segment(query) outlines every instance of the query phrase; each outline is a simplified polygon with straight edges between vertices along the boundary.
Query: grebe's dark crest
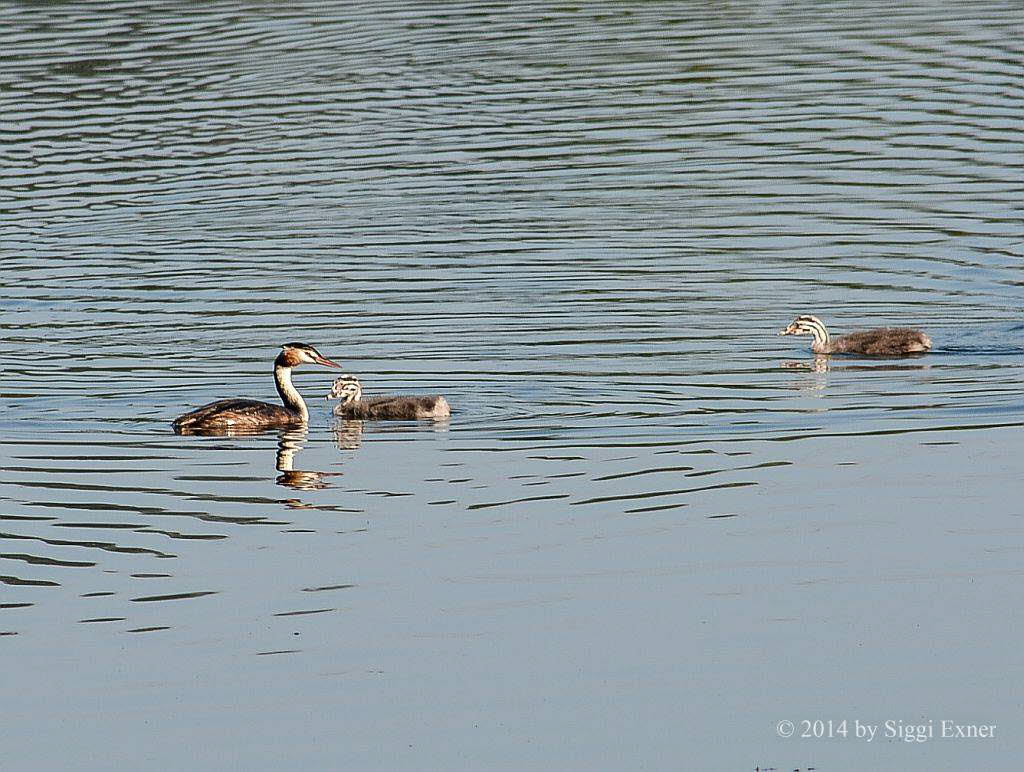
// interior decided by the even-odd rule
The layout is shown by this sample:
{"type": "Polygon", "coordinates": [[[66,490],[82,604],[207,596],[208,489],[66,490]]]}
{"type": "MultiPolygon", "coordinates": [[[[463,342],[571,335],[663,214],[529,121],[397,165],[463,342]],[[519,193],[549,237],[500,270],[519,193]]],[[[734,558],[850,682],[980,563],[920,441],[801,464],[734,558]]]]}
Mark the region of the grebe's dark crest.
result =
{"type": "Polygon", "coordinates": [[[363,399],[360,381],[353,375],[344,375],[336,378],[327,399],[341,398],[342,402],[334,408],[334,414],[350,419],[371,420],[413,420],[446,418],[450,416],[450,406],[446,399],[441,395],[421,396],[385,396],[363,399]]]}
{"type": "Polygon", "coordinates": [[[817,317],[810,315],[800,315],[778,335],[813,335],[812,352],[819,354],[847,353],[874,356],[895,356],[927,352],[933,346],[930,338],[921,331],[908,328],[881,328],[852,333],[832,339],[823,323],[817,317]]]}
{"type": "Polygon", "coordinates": [[[275,384],[284,406],[248,399],[226,399],[211,403],[176,418],[172,424],[176,433],[221,433],[235,431],[257,431],[265,429],[305,424],[308,420],[308,410],[302,397],[292,384],[291,373],[293,368],[303,364],[317,364],[329,367],[340,368],[338,364],[322,356],[314,347],[301,343],[286,343],[274,361],[274,374],[275,384]]]}

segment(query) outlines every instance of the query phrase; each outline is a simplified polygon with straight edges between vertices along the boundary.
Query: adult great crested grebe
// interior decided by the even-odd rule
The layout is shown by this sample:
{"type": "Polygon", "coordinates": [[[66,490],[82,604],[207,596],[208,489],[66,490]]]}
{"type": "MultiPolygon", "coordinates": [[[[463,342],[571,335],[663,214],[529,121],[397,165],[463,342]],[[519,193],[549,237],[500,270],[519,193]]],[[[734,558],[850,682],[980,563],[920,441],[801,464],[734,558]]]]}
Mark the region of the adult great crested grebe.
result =
{"type": "Polygon", "coordinates": [[[933,346],[930,338],[921,331],[907,328],[881,328],[848,334],[832,339],[821,320],[812,315],[800,315],[778,335],[803,335],[808,334],[813,336],[812,351],[818,354],[847,353],[874,356],[894,356],[927,352],[933,346]]]}
{"type": "Polygon", "coordinates": [[[292,369],[302,364],[318,364],[329,367],[341,368],[338,364],[323,357],[314,347],[301,343],[286,343],[274,361],[274,373],[275,385],[285,407],[260,401],[245,399],[226,399],[213,402],[180,416],[173,421],[172,426],[177,433],[193,433],[206,431],[243,430],[257,430],[306,424],[309,415],[305,402],[292,384],[291,375],[292,369]]]}
{"type": "Polygon", "coordinates": [[[439,395],[425,396],[385,396],[363,399],[360,381],[353,375],[342,375],[335,380],[327,399],[341,398],[342,402],[334,408],[334,414],[351,419],[376,420],[410,420],[446,418],[450,416],[450,405],[444,397],[439,395]]]}

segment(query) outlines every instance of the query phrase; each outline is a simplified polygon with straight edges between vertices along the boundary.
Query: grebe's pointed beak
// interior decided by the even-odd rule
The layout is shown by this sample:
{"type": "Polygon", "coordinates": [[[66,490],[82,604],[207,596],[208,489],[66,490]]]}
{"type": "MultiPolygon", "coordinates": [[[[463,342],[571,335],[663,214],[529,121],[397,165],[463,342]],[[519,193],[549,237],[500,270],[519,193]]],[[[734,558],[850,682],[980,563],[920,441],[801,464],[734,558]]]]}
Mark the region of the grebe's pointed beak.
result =
{"type": "Polygon", "coordinates": [[[324,357],[318,355],[314,357],[314,361],[318,364],[329,367],[341,369],[340,365],[324,357]]]}

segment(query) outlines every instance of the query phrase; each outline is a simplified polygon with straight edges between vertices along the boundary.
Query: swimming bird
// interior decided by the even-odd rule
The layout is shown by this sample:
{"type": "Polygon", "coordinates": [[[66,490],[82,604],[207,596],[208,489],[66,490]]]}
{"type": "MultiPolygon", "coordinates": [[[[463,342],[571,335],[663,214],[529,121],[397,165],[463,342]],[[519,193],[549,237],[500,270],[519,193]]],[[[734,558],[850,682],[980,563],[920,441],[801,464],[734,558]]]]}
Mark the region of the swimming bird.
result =
{"type": "Polygon", "coordinates": [[[329,367],[340,368],[338,364],[324,357],[312,346],[302,343],[286,343],[274,361],[274,378],[276,387],[284,406],[248,399],[226,399],[213,402],[176,418],[171,425],[177,434],[191,433],[237,431],[256,431],[264,429],[305,424],[308,420],[309,414],[304,400],[292,384],[291,373],[293,368],[303,364],[318,364],[329,367]]]}
{"type": "Polygon", "coordinates": [[[817,354],[847,353],[874,356],[895,356],[926,352],[933,346],[930,338],[921,331],[908,328],[881,328],[847,334],[832,339],[820,319],[811,315],[800,315],[792,323],[779,333],[779,335],[813,335],[812,351],[817,354]]]}
{"type": "Polygon", "coordinates": [[[334,408],[334,414],[351,419],[378,420],[409,420],[446,418],[450,416],[450,406],[446,399],[441,395],[423,396],[385,396],[362,399],[362,391],[360,381],[353,375],[342,375],[335,380],[327,399],[341,398],[342,402],[334,408]]]}

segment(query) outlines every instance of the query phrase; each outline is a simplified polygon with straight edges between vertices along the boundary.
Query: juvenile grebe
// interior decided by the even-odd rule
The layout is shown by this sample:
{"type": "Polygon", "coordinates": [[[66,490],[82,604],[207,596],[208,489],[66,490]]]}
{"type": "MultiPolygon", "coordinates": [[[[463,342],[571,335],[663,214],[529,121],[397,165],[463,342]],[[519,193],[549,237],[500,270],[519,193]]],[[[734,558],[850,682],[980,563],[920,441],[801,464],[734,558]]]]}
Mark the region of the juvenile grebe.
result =
{"type": "Polygon", "coordinates": [[[800,315],[788,327],[778,333],[781,335],[803,335],[808,334],[813,336],[812,351],[817,354],[848,353],[875,356],[893,356],[926,352],[931,348],[932,343],[929,337],[921,331],[907,328],[881,328],[852,333],[832,339],[824,325],[817,317],[809,315],[800,315]]]}
{"type": "Polygon", "coordinates": [[[337,368],[341,366],[321,356],[312,346],[301,343],[284,344],[274,363],[274,373],[275,385],[285,407],[260,401],[245,399],[225,399],[211,403],[176,418],[172,424],[176,433],[191,433],[209,431],[243,430],[250,431],[304,424],[308,421],[308,412],[305,402],[292,384],[291,369],[305,363],[337,368]]]}
{"type": "Polygon", "coordinates": [[[354,375],[343,375],[335,380],[327,399],[341,398],[342,402],[334,408],[334,414],[350,419],[375,420],[409,420],[446,418],[450,416],[450,407],[446,399],[441,395],[423,396],[385,396],[362,399],[362,391],[360,382],[354,375]]]}

